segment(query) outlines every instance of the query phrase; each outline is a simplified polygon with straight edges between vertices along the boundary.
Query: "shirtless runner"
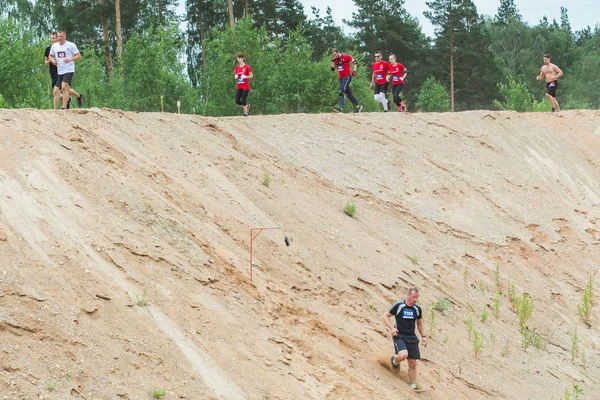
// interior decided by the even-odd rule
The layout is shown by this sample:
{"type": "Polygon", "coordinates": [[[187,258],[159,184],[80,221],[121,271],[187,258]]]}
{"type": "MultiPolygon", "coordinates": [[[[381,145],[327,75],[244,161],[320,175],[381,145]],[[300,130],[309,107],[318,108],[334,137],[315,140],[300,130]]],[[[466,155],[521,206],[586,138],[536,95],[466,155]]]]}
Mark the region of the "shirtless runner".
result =
{"type": "Polygon", "coordinates": [[[552,112],[559,112],[560,108],[558,102],[556,98],[556,91],[558,87],[558,79],[563,76],[563,72],[559,67],[554,64],[550,63],[551,57],[548,53],[543,56],[544,66],[542,66],[540,74],[535,78],[538,80],[543,80],[545,75],[546,85],[546,96],[552,107],[552,112]]]}

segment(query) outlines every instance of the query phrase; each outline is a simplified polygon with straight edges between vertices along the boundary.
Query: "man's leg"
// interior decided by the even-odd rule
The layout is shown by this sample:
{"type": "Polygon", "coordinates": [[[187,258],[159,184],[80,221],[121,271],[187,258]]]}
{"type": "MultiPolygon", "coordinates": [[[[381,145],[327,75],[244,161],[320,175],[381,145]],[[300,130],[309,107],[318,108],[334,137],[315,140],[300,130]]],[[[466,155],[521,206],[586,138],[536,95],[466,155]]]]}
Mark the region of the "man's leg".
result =
{"type": "Polygon", "coordinates": [[[412,384],[416,384],[417,372],[417,364],[415,359],[408,359],[408,369],[409,383],[412,384]]]}
{"type": "Polygon", "coordinates": [[[55,86],[53,88],[53,96],[54,110],[57,110],[58,108],[59,100],[61,96],[60,93],[59,87],[55,86]]]}
{"type": "Polygon", "coordinates": [[[70,87],[68,83],[63,81],[61,86],[63,105],[63,109],[67,109],[68,100],[69,100],[70,87]]]}

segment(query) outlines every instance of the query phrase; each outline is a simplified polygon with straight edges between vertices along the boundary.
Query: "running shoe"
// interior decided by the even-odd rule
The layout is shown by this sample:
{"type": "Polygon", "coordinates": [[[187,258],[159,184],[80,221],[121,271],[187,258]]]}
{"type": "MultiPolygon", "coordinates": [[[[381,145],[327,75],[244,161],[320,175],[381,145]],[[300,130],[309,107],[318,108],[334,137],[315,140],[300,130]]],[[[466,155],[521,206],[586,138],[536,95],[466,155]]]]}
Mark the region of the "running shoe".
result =
{"type": "Polygon", "coordinates": [[[353,112],[355,113],[359,113],[363,111],[362,110],[363,106],[361,105],[359,105],[355,107],[353,112]]]}
{"type": "Polygon", "coordinates": [[[399,368],[399,364],[396,364],[394,360],[395,358],[395,356],[392,356],[391,359],[391,364],[392,368],[399,368]]]}
{"type": "Polygon", "coordinates": [[[338,107],[335,107],[334,110],[334,112],[341,113],[344,111],[340,108],[338,107]]]}
{"type": "Polygon", "coordinates": [[[78,107],[82,107],[83,106],[84,96],[82,92],[79,97],[77,99],[78,107]]]}

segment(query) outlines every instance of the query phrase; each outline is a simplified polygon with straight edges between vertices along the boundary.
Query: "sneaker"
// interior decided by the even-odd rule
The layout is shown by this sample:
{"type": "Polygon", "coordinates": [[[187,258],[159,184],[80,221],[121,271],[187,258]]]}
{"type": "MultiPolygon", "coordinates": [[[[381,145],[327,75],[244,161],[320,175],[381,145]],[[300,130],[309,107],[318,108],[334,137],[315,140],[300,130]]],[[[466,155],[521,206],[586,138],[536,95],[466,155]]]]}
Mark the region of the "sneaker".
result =
{"type": "Polygon", "coordinates": [[[243,114],[244,117],[248,117],[248,114],[244,113],[246,114],[243,114]]]}
{"type": "Polygon", "coordinates": [[[343,111],[341,108],[337,107],[336,108],[335,106],[334,111],[338,113],[342,113],[343,111]]]}
{"type": "Polygon", "coordinates": [[[363,107],[362,105],[359,105],[355,107],[353,112],[355,113],[359,113],[361,112],[363,107]]]}
{"type": "Polygon", "coordinates": [[[556,109],[554,108],[553,107],[551,112],[554,113],[556,112],[556,109]]]}
{"type": "Polygon", "coordinates": [[[82,107],[83,106],[84,96],[82,92],[79,97],[77,99],[78,107],[82,107]]]}
{"type": "Polygon", "coordinates": [[[390,110],[384,110],[383,112],[385,113],[389,111],[390,110]]]}
{"type": "Polygon", "coordinates": [[[411,386],[410,387],[414,390],[418,390],[417,385],[413,383],[409,385],[411,386]]]}
{"type": "Polygon", "coordinates": [[[398,107],[399,111],[400,112],[404,112],[406,109],[402,101],[398,107]]]}
{"type": "Polygon", "coordinates": [[[69,100],[68,100],[66,109],[70,109],[71,107],[71,97],[69,97],[69,100]]]}
{"type": "Polygon", "coordinates": [[[391,358],[391,362],[392,368],[399,368],[399,364],[396,364],[394,360],[395,356],[392,356],[391,358]]]}
{"type": "Polygon", "coordinates": [[[402,106],[403,112],[407,112],[407,108],[403,105],[402,106]]]}

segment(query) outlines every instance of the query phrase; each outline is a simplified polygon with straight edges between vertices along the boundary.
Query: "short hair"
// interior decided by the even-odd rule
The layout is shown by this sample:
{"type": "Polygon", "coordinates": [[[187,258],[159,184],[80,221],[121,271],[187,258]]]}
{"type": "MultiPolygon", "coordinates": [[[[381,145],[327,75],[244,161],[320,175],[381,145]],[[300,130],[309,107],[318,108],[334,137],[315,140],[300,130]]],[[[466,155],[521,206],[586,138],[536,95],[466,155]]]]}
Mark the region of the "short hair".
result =
{"type": "Polygon", "coordinates": [[[332,53],[335,52],[335,53],[339,53],[339,50],[336,48],[332,48],[332,53]]]}
{"type": "Polygon", "coordinates": [[[551,59],[551,55],[549,54],[545,54],[544,53],[543,58],[546,58],[551,59]]]}
{"type": "Polygon", "coordinates": [[[245,55],[244,57],[243,53],[239,53],[235,56],[238,58],[242,58],[245,62],[245,55]]]}
{"type": "Polygon", "coordinates": [[[417,287],[413,286],[408,289],[407,294],[410,295],[414,293],[418,293],[419,291],[417,287]]]}
{"type": "Polygon", "coordinates": [[[59,30],[58,29],[57,34],[60,33],[66,34],[67,33],[63,30],[59,30]]]}
{"type": "Polygon", "coordinates": [[[380,54],[381,55],[382,54],[381,51],[376,51],[375,50],[374,55],[380,54]]]}
{"type": "Polygon", "coordinates": [[[56,31],[52,31],[51,34],[51,36],[53,36],[57,35],[57,32],[56,31]]]}
{"type": "Polygon", "coordinates": [[[396,58],[396,55],[395,54],[391,54],[387,57],[390,58],[388,57],[392,57],[396,58]]]}

